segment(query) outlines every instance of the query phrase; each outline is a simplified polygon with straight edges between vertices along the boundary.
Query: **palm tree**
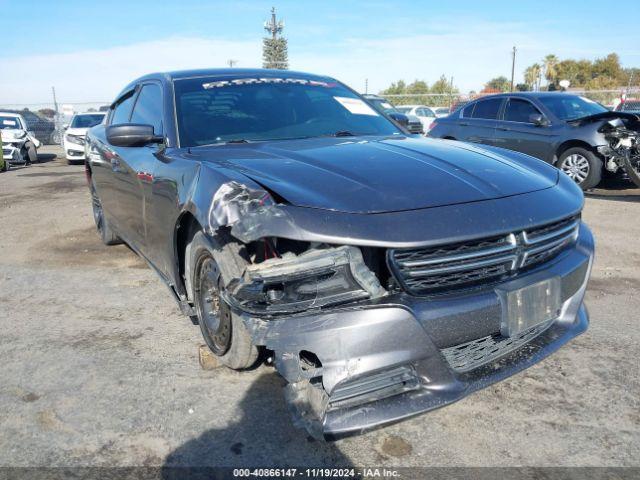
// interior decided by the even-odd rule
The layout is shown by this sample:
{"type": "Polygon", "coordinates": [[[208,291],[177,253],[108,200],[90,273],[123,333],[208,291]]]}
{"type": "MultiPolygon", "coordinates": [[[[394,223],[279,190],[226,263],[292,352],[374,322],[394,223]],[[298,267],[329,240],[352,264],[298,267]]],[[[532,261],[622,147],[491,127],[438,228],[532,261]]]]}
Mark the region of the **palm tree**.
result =
{"type": "Polygon", "coordinates": [[[543,61],[544,65],[545,77],[550,84],[555,83],[557,75],[557,67],[559,60],[557,56],[552,54],[546,55],[543,61]]]}
{"type": "Polygon", "coordinates": [[[540,80],[542,69],[541,64],[535,63],[525,69],[524,74],[525,83],[531,87],[533,91],[539,90],[540,84],[540,80]]]}

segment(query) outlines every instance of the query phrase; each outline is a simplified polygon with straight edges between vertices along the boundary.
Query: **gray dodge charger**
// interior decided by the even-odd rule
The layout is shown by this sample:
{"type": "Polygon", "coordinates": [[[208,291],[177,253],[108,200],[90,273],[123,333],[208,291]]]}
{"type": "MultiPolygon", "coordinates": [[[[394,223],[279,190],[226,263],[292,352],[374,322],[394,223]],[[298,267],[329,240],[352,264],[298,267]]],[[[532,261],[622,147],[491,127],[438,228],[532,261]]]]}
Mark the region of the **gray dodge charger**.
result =
{"type": "Polygon", "coordinates": [[[533,365],[588,328],[588,316],[583,300],[595,250],[591,232],[581,220],[583,194],[572,180],[541,160],[519,153],[437,139],[413,138],[348,87],[331,78],[287,71],[224,69],[152,74],[130,83],[111,105],[106,122],[87,133],[87,171],[97,229],[105,244],[125,242],[157,272],[184,313],[200,326],[206,344],[223,365],[242,371],[269,357],[286,381],[285,395],[298,423],[318,437],[330,438],[362,431],[444,406],[533,365]]]}

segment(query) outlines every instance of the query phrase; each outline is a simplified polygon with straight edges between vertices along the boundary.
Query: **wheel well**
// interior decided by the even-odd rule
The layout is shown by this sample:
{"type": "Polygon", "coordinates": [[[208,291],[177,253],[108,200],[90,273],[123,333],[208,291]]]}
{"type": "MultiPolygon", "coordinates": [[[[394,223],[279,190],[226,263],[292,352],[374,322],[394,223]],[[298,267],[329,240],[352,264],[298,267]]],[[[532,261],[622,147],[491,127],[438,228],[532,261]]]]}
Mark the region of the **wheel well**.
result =
{"type": "Polygon", "coordinates": [[[563,153],[567,150],[571,148],[578,147],[583,148],[589,151],[594,152],[594,150],[592,146],[586,142],[578,140],[570,140],[566,141],[559,146],[556,151],[556,157],[554,163],[557,163],[563,153]]]}
{"type": "Polygon", "coordinates": [[[186,261],[185,254],[187,246],[197,231],[203,230],[203,228],[194,216],[190,212],[186,212],[181,215],[176,225],[175,232],[175,251],[178,267],[180,286],[186,293],[185,279],[186,261]]]}

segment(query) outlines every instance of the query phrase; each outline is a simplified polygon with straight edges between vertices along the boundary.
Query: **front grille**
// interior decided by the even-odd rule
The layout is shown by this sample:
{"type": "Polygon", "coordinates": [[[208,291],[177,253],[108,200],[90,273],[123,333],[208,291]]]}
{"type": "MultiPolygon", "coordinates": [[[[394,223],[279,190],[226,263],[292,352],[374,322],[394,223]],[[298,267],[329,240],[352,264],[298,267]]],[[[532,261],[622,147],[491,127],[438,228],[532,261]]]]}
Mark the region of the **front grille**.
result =
{"type": "Polygon", "coordinates": [[[504,337],[499,334],[492,335],[441,350],[441,352],[449,364],[451,368],[458,372],[462,373],[470,371],[494,360],[521,347],[542,333],[550,326],[552,322],[545,322],[545,323],[535,326],[512,337],[504,337]]]}
{"type": "Polygon", "coordinates": [[[521,270],[532,267],[551,259],[576,240],[580,221],[579,217],[571,217],[554,223],[518,232],[461,243],[414,249],[401,249],[389,250],[388,255],[390,268],[395,278],[404,290],[415,295],[428,295],[490,284],[515,275],[521,270]]]}

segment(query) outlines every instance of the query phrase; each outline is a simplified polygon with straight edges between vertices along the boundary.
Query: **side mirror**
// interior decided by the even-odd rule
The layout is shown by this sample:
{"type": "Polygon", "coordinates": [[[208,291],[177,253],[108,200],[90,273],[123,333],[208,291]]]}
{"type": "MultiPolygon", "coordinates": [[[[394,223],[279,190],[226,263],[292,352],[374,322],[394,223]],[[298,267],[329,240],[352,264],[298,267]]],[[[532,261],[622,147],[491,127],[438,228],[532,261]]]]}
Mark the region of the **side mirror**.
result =
{"type": "Polygon", "coordinates": [[[540,114],[530,114],[529,119],[530,123],[532,123],[537,126],[547,126],[548,122],[544,116],[540,114]]]}
{"type": "Polygon", "coordinates": [[[67,123],[66,123],[62,125],[63,129],[64,130],[65,130],[69,128],[69,124],[67,123]]]}
{"type": "Polygon", "coordinates": [[[111,145],[125,147],[140,147],[154,143],[164,143],[164,137],[159,135],[154,134],[153,126],[149,125],[135,124],[120,124],[106,127],[106,134],[107,140],[111,145]]]}
{"type": "Polygon", "coordinates": [[[407,127],[409,123],[409,120],[407,116],[401,113],[397,112],[391,112],[387,115],[391,118],[398,123],[404,127],[407,127]]]}

